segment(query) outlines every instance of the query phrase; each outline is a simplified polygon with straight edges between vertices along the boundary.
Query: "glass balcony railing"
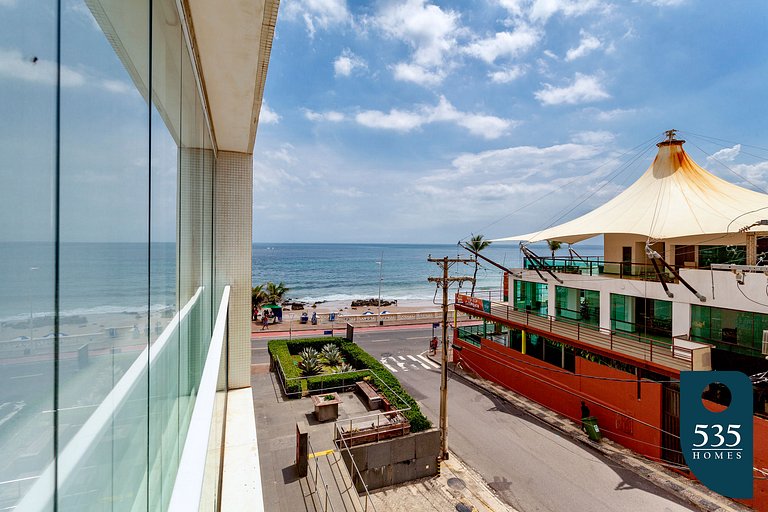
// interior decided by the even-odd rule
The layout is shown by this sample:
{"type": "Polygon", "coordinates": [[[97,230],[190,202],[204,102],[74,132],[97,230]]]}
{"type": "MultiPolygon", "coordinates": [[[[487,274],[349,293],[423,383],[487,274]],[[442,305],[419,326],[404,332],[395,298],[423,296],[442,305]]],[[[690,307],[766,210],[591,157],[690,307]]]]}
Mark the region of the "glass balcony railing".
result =
{"type": "MultiPolygon", "coordinates": [[[[595,276],[602,276],[649,281],[659,281],[659,277],[651,263],[616,262],[606,261],[599,257],[587,257],[581,260],[563,257],[538,259],[550,270],[554,272],[595,276]]],[[[526,257],[523,263],[523,267],[528,270],[534,270],[540,267],[533,263],[531,259],[526,257]]],[[[661,275],[665,282],[674,282],[675,280],[672,274],[662,268],[661,275]]]]}

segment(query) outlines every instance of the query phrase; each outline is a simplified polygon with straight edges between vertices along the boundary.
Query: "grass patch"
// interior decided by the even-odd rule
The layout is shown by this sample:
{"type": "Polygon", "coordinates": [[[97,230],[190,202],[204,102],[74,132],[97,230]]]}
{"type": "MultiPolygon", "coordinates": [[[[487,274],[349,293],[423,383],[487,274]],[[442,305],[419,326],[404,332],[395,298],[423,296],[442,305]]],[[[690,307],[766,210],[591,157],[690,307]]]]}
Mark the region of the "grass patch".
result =
{"type": "Polygon", "coordinates": [[[292,340],[273,340],[268,343],[268,349],[271,356],[275,361],[279,361],[284,373],[287,394],[300,394],[304,385],[310,391],[351,387],[359,380],[369,377],[371,381],[395,408],[411,408],[403,413],[410,422],[412,432],[419,432],[431,428],[431,423],[421,412],[416,402],[401,386],[398,380],[377,360],[357,345],[342,338],[323,337],[292,340]],[[341,374],[330,374],[307,377],[301,377],[300,369],[295,365],[294,355],[309,347],[319,350],[328,343],[336,345],[342,353],[346,362],[358,369],[369,369],[374,375],[365,370],[341,374]]]}

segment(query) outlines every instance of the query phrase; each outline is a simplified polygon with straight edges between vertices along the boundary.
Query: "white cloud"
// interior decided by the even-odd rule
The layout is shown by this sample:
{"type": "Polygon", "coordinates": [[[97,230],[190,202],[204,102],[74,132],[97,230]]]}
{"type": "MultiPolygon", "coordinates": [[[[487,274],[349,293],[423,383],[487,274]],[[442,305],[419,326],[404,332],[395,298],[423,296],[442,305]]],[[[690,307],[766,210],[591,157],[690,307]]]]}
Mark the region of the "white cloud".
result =
{"type": "Polygon", "coordinates": [[[565,59],[567,61],[571,61],[584,56],[597,49],[601,48],[602,44],[599,39],[583,31],[581,33],[581,40],[578,46],[567,51],[565,59]]]}
{"type": "Polygon", "coordinates": [[[489,139],[494,139],[501,136],[517,123],[513,121],[493,116],[458,111],[445,97],[440,97],[439,103],[435,106],[422,106],[416,111],[405,111],[394,109],[388,113],[372,110],[361,112],[356,116],[356,120],[359,124],[372,128],[386,129],[403,132],[408,132],[430,123],[437,122],[450,122],[467,129],[470,133],[489,139]]]}
{"type": "Polygon", "coordinates": [[[754,164],[740,164],[729,166],[731,170],[746,179],[742,186],[752,189],[756,188],[752,184],[756,185],[762,189],[761,192],[765,191],[768,187],[768,162],[764,161],[754,164]]]}
{"type": "Polygon", "coordinates": [[[529,16],[531,20],[544,23],[551,17],[556,14],[561,14],[568,17],[581,15],[595,11],[603,7],[601,0],[534,0],[529,11],[529,16]]]}
{"type": "Polygon", "coordinates": [[[281,118],[277,113],[270,109],[266,101],[263,101],[259,118],[259,122],[262,124],[277,124],[281,118]]]}
{"type": "Polygon", "coordinates": [[[103,80],[102,83],[103,88],[111,92],[122,94],[126,94],[136,92],[136,88],[132,85],[126,82],[118,80],[103,80]]]}
{"type": "Polygon", "coordinates": [[[279,161],[283,162],[287,164],[294,164],[298,159],[294,156],[295,150],[294,146],[289,143],[284,143],[276,150],[265,150],[263,153],[264,155],[273,160],[279,161]]]}
{"type": "Polygon", "coordinates": [[[319,121],[340,122],[346,119],[345,118],[344,114],[336,111],[316,112],[306,109],[304,110],[305,116],[308,120],[317,122],[319,121]]]}
{"type": "Polygon", "coordinates": [[[0,7],[14,7],[16,4],[16,0],[0,0],[0,7]]]}
{"type": "Polygon", "coordinates": [[[350,76],[353,71],[357,68],[363,68],[368,67],[363,59],[356,55],[348,49],[344,49],[334,62],[334,71],[336,76],[350,76]]]}
{"type": "Polygon", "coordinates": [[[364,111],[357,114],[355,119],[360,124],[367,127],[406,132],[410,131],[421,126],[426,122],[425,117],[418,113],[402,111],[397,109],[392,109],[389,113],[373,110],[364,111]]]}
{"type": "Polygon", "coordinates": [[[610,110],[606,111],[602,111],[597,109],[589,109],[590,112],[594,112],[596,118],[600,121],[612,121],[625,116],[631,115],[636,113],[638,111],[635,109],[624,109],[618,108],[610,110]]]}
{"type": "Polygon", "coordinates": [[[352,198],[357,198],[362,197],[368,195],[360,190],[354,187],[347,187],[345,188],[333,188],[331,193],[345,197],[352,198]]]}
{"type": "Polygon", "coordinates": [[[410,63],[400,63],[394,67],[395,79],[409,81],[424,85],[439,83],[445,75],[452,54],[457,46],[457,36],[464,32],[459,25],[459,15],[456,11],[444,10],[437,5],[429,4],[424,0],[406,0],[401,2],[384,4],[373,20],[374,24],[388,37],[402,41],[412,49],[411,59],[410,63]]]}
{"type": "Polygon", "coordinates": [[[611,142],[615,139],[615,135],[613,133],[606,131],[583,131],[575,134],[570,138],[574,143],[582,144],[599,145],[611,142]]]}
{"type": "Polygon", "coordinates": [[[650,4],[659,7],[673,7],[681,5],[687,2],[684,0],[634,0],[634,3],[650,4]]]}
{"type": "Polygon", "coordinates": [[[733,162],[738,155],[740,154],[741,150],[741,144],[737,144],[732,147],[721,149],[712,155],[707,157],[707,160],[710,165],[714,163],[723,162],[733,162]]]}
{"type": "Polygon", "coordinates": [[[387,4],[379,13],[376,19],[376,23],[386,34],[404,41],[414,49],[414,62],[426,66],[435,66],[442,65],[446,52],[452,50],[456,43],[455,35],[459,27],[459,14],[453,11],[444,11],[438,5],[427,4],[425,0],[407,0],[403,2],[387,4]]]}
{"type": "Polygon", "coordinates": [[[534,95],[543,105],[576,104],[597,101],[609,98],[610,96],[605,90],[598,77],[593,75],[584,75],[580,73],[576,73],[572,84],[562,87],[555,87],[550,84],[543,84],[544,88],[534,93],[534,95]]]}
{"type": "Polygon", "coordinates": [[[314,37],[318,28],[326,30],[334,26],[342,25],[348,23],[351,18],[345,0],[295,0],[286,4],[282,14],[289,20],[302,19],[306,25],[307,31],[310,37],[314,37]]]}
{"type": "Polygon", "coordinates": [[[478,58],[488,63],[493,63],[499,58],[514,58],[526,52],[535,46],[542,37],[541,32],[527,25],[519,25],[517,29],[511,32],[500,32],[489,38],[479,40],[469,45],[465,50],[468,54],[478,58]]]}
{"type": "MultiPolygon", "coordinates": [[[[8,50],[0,49],[0,75],[21,80],[49,85],[56,85],[57,75],[57,66],[55,62],[30,56],[24,57],[18,50],[8,50]]],[[[72,87],[84,85],[86,81],[84,75],[64,65],[60,65],[60,85],[66,87],[72,87]]]]}
{"type": "Polygon", "coordinates": [[[495,83],[509,83],[524,75],[526,71],[525,67],[521,66],[513,66],[506,69],[495,71],[489,72],[488,77],[495,83]]]}
{"type": "Polygon", "coordinates": [[[439,70],[435,71],[431,71],[419,65],[400,62],[394,66],[394,79],[401,81],[412,82],[420,85],[427,86],[437,85],[441,83],[445,75],[443,71],[439,70]]]}

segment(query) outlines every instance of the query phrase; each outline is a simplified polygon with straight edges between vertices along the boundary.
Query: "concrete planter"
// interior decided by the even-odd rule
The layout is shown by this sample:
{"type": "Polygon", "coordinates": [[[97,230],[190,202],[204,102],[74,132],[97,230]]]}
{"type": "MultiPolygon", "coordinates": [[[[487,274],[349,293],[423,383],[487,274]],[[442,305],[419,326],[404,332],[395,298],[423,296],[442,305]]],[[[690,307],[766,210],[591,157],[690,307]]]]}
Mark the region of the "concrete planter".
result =
{"type": "Polygon", "coordinates": [[[338,407],[341,400],[337,393],[326,393],[324,394],[311,396],[314,407],[314,414],[316,419],[320,422],[333,421],[338,418],[338,407]]]}

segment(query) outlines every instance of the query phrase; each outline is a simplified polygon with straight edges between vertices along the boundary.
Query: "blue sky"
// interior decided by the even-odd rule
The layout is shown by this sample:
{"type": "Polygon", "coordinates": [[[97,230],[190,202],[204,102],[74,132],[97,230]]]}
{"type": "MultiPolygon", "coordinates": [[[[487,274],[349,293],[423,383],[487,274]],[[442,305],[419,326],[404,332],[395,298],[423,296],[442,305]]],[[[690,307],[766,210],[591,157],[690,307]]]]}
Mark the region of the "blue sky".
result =
{"type": "Polygon", "coordinates": [[[655,154],[653,140],[668,128],[680,128],[688,151],[702,165],[724,178],[753,187],[768,188],[768,152],[751,146],[767,147],[768,5],[764,2],[698,2],[691,0],[581,1],[559,0],[393,1],[283,0],[280,9],[254,155],[254,240],[264,242],[403,242],[453,243],[473,232],[498,237],[543,228],[575,206],[564,218],[574,217],[609,199],[645,170],[655,154]],[[614,180],[614,171],[635,155],[640,157],[614,180]]]}

